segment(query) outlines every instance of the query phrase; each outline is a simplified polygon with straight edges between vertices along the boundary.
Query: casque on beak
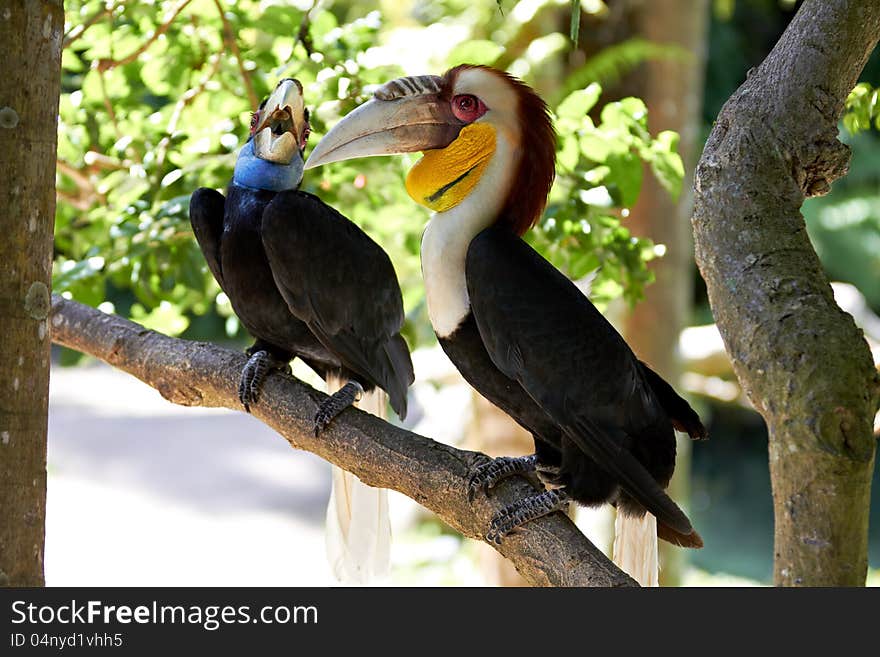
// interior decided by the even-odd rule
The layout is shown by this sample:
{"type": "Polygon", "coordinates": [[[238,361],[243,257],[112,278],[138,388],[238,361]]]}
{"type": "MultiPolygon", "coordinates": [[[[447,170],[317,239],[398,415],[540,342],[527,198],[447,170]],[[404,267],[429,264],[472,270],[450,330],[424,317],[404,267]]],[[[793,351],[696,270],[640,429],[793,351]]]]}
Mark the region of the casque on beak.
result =
{"type": "Polygon", "coordinates": [[[286,78],[279,83],[260,111],[259,122],[254,131],[253,138],[254,155],[260,159],[279,164],[289,164],[297,153],[301,153],[304,143],[308,123],[305,111],[302,86],[297,80],[286,78]]]}
{"type": "Polygon", "coordinates": [[[315,147],[306,162],[305,170],[329,163],[368,156],[387,155],[443,148],[449,145],[458,135],[463,125],[452,113],[448,102],[440,96],[440,78],[436,76],[422,76],[392,81],[380,88],[371,100],[358,107],[341,120],[315,147]],[[408,82],[407,86],[402,85],[403,80],[408,82]]]}

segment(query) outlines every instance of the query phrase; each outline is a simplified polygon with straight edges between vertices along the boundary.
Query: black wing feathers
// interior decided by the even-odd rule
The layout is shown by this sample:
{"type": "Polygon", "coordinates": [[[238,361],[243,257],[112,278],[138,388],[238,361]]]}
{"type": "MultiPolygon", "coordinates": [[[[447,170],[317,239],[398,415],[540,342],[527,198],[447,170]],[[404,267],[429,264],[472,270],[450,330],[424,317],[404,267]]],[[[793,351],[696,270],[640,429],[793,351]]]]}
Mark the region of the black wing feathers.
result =
{"type": "Polygon", "coordinates": [[[189,211],[191,224],[197,241],[205,257],[211,272],[222,288],[224,284],[223,280],[220,253],[221,238],[223,233],[225,200],[222,194],[213,189],[205,188],[199,188],[191,196],[189,211]]]}
{"type": "Polygon", "coordinates": [[[322,343],[339,356],[348,369],[367,377],[388,392],[393,408],[402,419],[406,413],[406,392],[414,377],[408,348],[399,333],[404,323],[402,296],[392,264],[386,253],[355,224],[313,195],[298,191],[287,191],[278,194],[264,211],[262,229],[263,242],[276,284],[292,313],[305,322],[322,343]]]}
{"type": "Polygon", "coordinates": [[[687,433],[693,440],[706,439],[707,432],[698,415],[683,398],[678,395],[669,383],[665,381],[662,377],[648,367],[645,363],[640,361],[640,364],[648,382],[663,408],[669,416],[675,428],[680,431],[687,433]]]}
{"type": "Polygon", "coordinates": [[[623,339],[575,285],[524,242],[504,229],[488,228],[478,235],[469,246],[466,271],[471,307],[483,341],[495,366],[515,381],[554,419],[567,436],[581,451],[614,476],[633,498],[657,516],[658,520],[685,534],[691,531],[690,522],[641,463],[629,452],[634,440],[661,434],[664,426],[674,445],[671,427],[636,358],[623,339]]]}

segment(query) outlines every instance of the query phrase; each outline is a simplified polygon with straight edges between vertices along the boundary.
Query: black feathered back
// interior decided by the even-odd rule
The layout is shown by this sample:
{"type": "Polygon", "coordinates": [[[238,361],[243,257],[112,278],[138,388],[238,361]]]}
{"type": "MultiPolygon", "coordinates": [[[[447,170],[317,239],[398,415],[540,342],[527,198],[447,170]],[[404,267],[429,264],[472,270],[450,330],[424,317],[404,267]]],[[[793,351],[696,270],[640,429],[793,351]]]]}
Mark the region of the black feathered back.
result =
{"type": "Polygon", "coordinates": [[[401,418],[405,418],[407,389],[414,379],[413,368],[407,346],[400,333],[404,323],[402,296],[393,266],[385,251],[351,221],[313,195],[298,191],[286,191],[278,194],[263,212],[262,237],[275,282],[293,314],[306,323],[321,343],[338,356],[345,367],[362,383],[376,385],[388,392],[393,409],[401,418]]]}

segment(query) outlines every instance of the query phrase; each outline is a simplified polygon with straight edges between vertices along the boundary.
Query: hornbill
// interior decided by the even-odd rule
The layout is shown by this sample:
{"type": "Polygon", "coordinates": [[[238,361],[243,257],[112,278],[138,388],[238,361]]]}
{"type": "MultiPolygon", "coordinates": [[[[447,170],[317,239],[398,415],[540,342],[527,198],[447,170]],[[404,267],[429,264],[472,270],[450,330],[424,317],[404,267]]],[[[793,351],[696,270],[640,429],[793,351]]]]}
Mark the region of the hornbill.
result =
{"type": "Polygon", "coordinates": [[[696,439],[707,435],[699,417],[669,384],[636,357],[625,341],[576,286],[520,238],[542,215],[555,172],[555,134],[545,103],[527,85],[503,72],[484,66],[460,65],[439,76],[403,77],[380,86],[373,98],[346,116],[317,144],[305,167],[364,156],[426,151],[405,179],[407,192],[417,202],[434,211],[422,237],[421,256],[429,316],[442,348],[471,385],[534,435],[535,454],[486,460],[474,467],[469,488],[472,499],[512,474],[535,471],[550,488],[501,510],[491,521],[486,538],[496,542],[525,522],[565,507],[570,500],[588,506],[611,502],[626,516],[639,518],[649,510],[659,521],[655,535],[682,547],[701,547],[703,542],[684,513],[664,492],[675,466],[675,427],[696,439]]]}
{"type": "MultiPolygon", "coordinates": [[[[335,416],[365,394],[373,412],[384,412],[383,390],[388,393],[393,409],[402,419],[406,414],[407,390],[414,377],[408,346],[400,334],[404,321],[402,296],[392,263],[386,253],[351,221],[313,195],[299,190],[310,126],[299,81],[284,78],[252,116],[249,137],[238,156],[226,197],[214,189],[200,188],[193,193],[190,204],[190,219],[197,241],[217,282],[228,297],[237,316],[255,340],[239,381],[239,397],[246,410],[259,401],[261,385],[271,370],[288,371],[291,359],[299,357],[337,391],[318,408],[313,429],[318,434],[335,416]]],[[[335,574],[344,581],[365,581],[388,568],[390,531],[387,508],[387,492],[367,487],[350,474],[334,467],[328,522],[328,549],[335,574]]]]}

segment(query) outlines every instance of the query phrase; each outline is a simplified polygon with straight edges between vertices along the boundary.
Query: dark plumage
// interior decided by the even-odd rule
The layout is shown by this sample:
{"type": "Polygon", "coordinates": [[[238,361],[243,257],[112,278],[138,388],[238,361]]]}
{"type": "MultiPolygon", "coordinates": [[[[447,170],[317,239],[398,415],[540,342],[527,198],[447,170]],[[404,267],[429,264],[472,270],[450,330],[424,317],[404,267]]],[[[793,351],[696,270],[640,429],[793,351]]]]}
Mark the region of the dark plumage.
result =
{"type": "Polygon", "coordinates": [[[705,430],[696,415],[665,381],[637,359],[624,340],[576,286],[511,231],[497,225],[481,232],[468,246],[466,273],[472,312],[464,323],[440,343],[468,381],[534,435],[539,462],[559,469],[554,482],[563,486],[572,499],[588,506],[614,500],[624,512],[639,513],[647,507],[665,527],[661,537],[681,545],[702,544],[687,518],[664,492],[675,467],[674,423],[687,429],[693,438],[705,437],[705,430]]]}
{"type": "Polygon", "coordinates": [[[386,253],[358,227],[314,195],[297,190],[302,179],[304,149],[310,130],[300,82],[288,78],[279,82],[273,94],[254,112],[249,138],[240,151],[226,197],[211,189],[197,189],[190,201],[190,219],[196,237],[214,277],[228,297],[238,317],[257,342],[247,353],[252,357],[242,373],[239,394],[246,409],[258,399],[260,387],[270,368],[284,369],[295,356],[300,358],[325,379],[329,374],[352,382],[337,394],[335,402],[316,417],[316,432],[356,398],[358,391],[369,392],[378,386],[388,393],[395,412],[402,418],[406,415],[407,389],[414,377],[408,348],[400,333],[404,320],[402,296],[392,264],[386,253]]]}
{"type": "Polygon", "coordinates": [[[247,188],[232,182],[225,198],[214,190],[202,188],[193,193],[190,208],[191,224],[210,268],[244,326],[276,360],[286,362],[298,356],[324,378],[329,372],[338,372],[343,378],[356,380],[368,391],[377,386],[388,392],[395,412],[403,418],[406,413],[406,391],[414,376],[407,346],[400,334],[404,319],[402,298],[393,267],[386,253],[357,226],[313,195],[298,191],[274,192],[247,188]]]}
{"type": "Polygon", "coordinates": [[[471,497],[513,474],[534,471],[555,488],[505,508],[494,517],[487,537],[495,542],[523,523],[563,507],[570,499],[588,506],[611,502],[626,515],[643,515],[646,508],[658,518],[658,536],[682,546],[697,547],[703,543],[685,515],[664,491],[675,468],[675,426],[697,439],[707,434],[697,415],[667,382],[638,360],[624,340],[575,285],[526,244],[520,237],[540,218],[554,178],[556,139],[546,105],[531,88],[508,74],[488,67],[461,65],[435,77],[405,78],[386,83],[371,100],[346,117],[317,145],[306,167],[368,155],[428,151],[407,178],[407,189],[413,199],[436,210],[422,237],[422,263],[429,315],[441,345],[468,382],[534,435],[536,455],[483,462],[475,469],[468,489],[471,497]],[[434,207],[436,190],[448,201],[434,207]]]}

